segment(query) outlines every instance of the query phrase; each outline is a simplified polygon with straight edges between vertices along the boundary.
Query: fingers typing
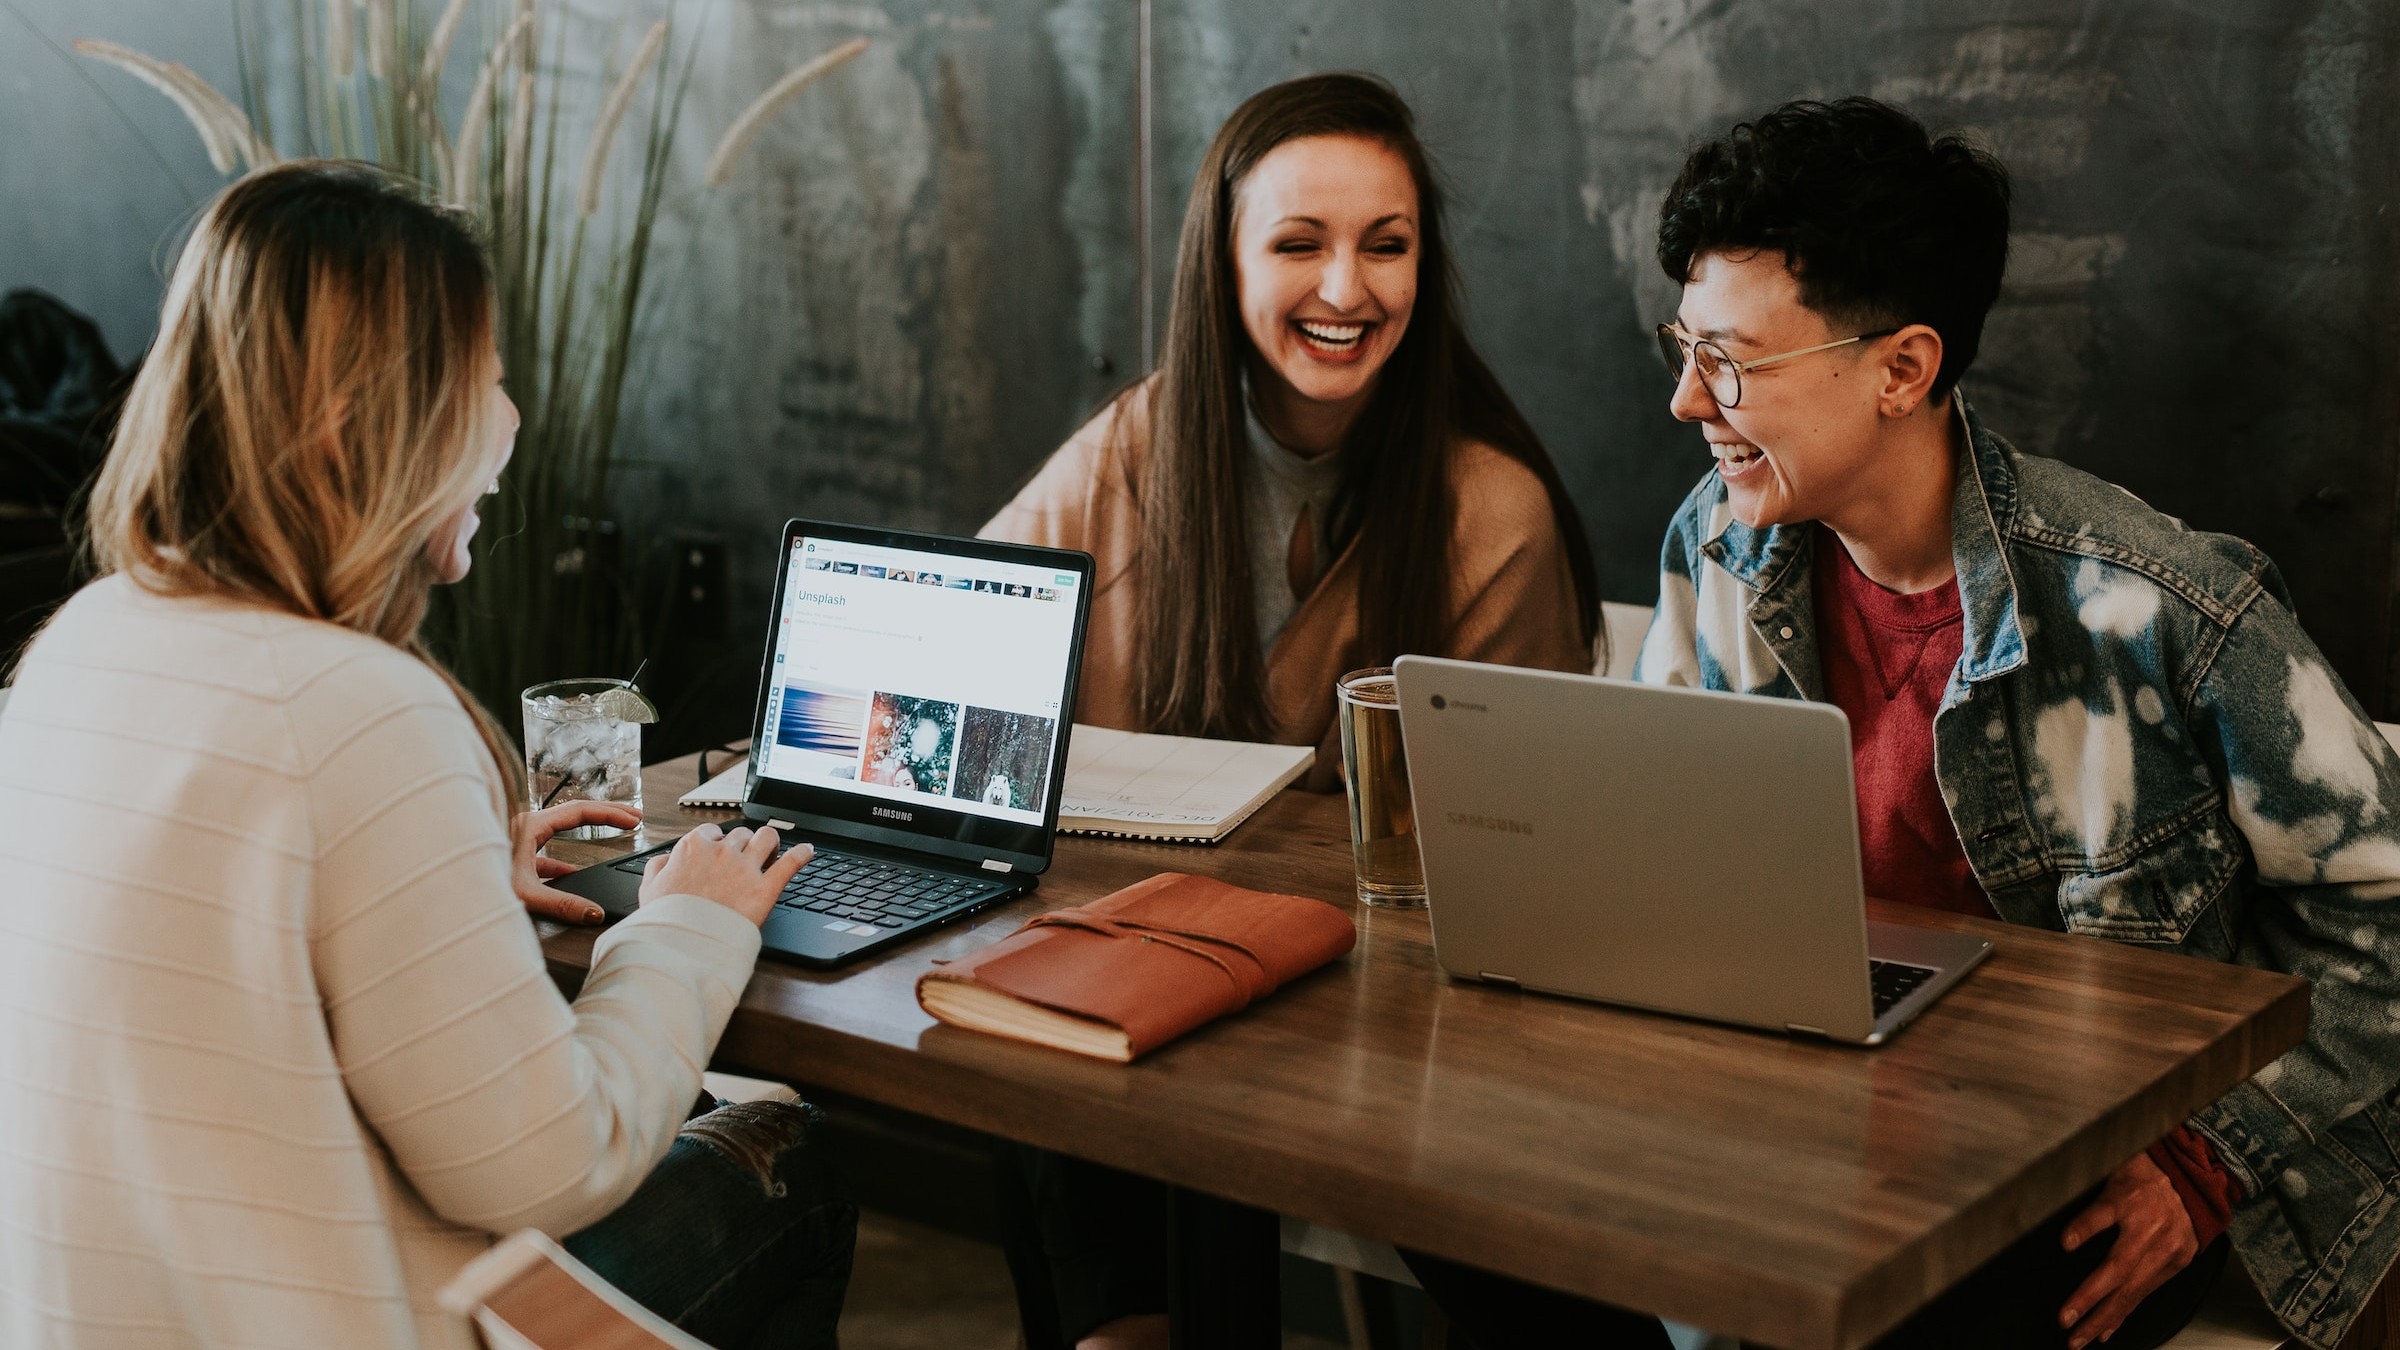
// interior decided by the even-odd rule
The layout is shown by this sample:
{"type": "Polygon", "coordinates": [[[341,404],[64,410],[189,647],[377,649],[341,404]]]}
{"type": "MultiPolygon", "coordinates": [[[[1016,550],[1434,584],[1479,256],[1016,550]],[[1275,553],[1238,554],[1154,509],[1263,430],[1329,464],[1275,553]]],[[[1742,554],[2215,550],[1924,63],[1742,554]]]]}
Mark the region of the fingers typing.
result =
{"type": "Polygon", "coordinates": [[[774,881],[778,890],[788,885],[800,869],[814,858],[813,846],[803,843],[793,846],[769,865],[768,874],[774,881]]]}

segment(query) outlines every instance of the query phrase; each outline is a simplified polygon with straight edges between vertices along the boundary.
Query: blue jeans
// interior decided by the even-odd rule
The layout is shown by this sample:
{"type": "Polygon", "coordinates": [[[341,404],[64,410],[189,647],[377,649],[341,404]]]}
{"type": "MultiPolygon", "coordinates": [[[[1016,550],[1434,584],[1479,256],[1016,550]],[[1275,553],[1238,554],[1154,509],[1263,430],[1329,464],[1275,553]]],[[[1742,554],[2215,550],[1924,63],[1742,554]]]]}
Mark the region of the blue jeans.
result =
{"type": "Polygon", "coordinates": [[[762,1102],[724,1106],[687,1121],[665,1158],[628,1200],[609,1216],[564,1240],[566,1249],[618,1289],[716,1350],[832,1350],[852,1260],[857,1210],[833,1190],[822,1163],[804,1145],[821,1114],[803,1103],[762,1102]]]}

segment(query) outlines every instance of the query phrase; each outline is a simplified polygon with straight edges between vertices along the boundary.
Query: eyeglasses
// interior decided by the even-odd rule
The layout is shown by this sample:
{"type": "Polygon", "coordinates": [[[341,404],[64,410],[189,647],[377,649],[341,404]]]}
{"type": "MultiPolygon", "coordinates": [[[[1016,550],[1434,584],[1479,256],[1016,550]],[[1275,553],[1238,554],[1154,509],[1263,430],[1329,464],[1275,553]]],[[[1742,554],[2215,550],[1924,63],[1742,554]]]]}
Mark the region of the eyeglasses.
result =
{"type": "Polygon", "coordinates": [[[1733,359],[1713,340],[1701,338],[1671,323],[1662,323],[1655,328],[1660,350],[1670,372],[1680,383],[1687,360],[1697,365],[1703,385],[1721,409],[1739,406],[1744,373],[1803,356],[1887,336],[1900,331],[1897,326],[1745,362],[1733,359]]]}

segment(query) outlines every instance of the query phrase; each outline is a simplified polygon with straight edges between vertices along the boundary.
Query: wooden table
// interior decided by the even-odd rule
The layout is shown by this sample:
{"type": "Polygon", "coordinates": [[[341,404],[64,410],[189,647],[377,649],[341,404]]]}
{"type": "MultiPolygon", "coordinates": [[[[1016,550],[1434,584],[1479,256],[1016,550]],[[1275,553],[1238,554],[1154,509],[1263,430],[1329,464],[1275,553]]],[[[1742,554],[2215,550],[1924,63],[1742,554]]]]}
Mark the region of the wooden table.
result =
{"type": "MultiPolygon", "coordinates": [[[[763,959],[718,1052],[727,1066],[812,1084],[1163,1179],[1169,1183],[1792,1350],[1845,1350],[1865,1344],[2185,1118],[2305,1037],[2308,999],[2300,979],[1875,902],[1875,917],[1978,931],[1998,944],[1987,963],[1887,1047],[1864,1051],[1450,981],[1436,969],[1424,914],[1356,908],[1341,799],[1287,791],[1216,849],[1065,837],[1037,894],[845,971],[824,973],[763,959]],[[1086,901],[1165,869],[1326,899],[1353,909],[1360,933],[1355,953],[1246,1012],[1123,1067],[937,1025],[915,1003],[912,985],[933,960],[980,949],[1043,909],[1086,901]]],[[[653,841],[730,813],[678,813],[672,803],[696,781],[690,758],[645,771],[653,841]]],[[[591,931],[549,929],[544,942],[555,973],[571,988],[589,962],[591,931]]],[[[559,855],[592,860],[622,845],[556,845],[559,855]]]]}

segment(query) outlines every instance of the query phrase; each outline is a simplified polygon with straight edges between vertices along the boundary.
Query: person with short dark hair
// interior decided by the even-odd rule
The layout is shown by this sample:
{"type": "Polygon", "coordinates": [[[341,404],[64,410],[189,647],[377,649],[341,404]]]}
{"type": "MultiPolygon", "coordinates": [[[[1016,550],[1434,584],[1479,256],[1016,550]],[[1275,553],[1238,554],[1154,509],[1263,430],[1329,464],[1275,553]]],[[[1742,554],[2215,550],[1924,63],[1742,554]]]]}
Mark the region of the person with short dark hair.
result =
{"type": "Polygon", "coordinates": [[[1878,102],[1789,103],[1697,148],[1662,205],[1657,257],[1683,296],[1659,343],[1677,379],[1671,410],[1699,428],[1715,461],[1666,531],[1658,607],[1636,668],[1644,681],[1834,702],[1850,719],[1866,890],[1872,895],[2296,974],[2314,988],[2309,1039],[2141,1153],[1902,1326],[1883,1346],[2155,1348],[2188,1322],[2233,1250],[2283,1322],[2312,1346],[2336,1343],[2400,1251],[2386,1186],[2400,1171],[2400,928],[2388,911],[2400,878],[2400,762],[2301,628],[2275,566],[2244,540],[2195,530],[2063,462],[2021,454],[1977,416],[1960,390],[2006,267],[2011,186],[1992,155],[1878,102]]]}

